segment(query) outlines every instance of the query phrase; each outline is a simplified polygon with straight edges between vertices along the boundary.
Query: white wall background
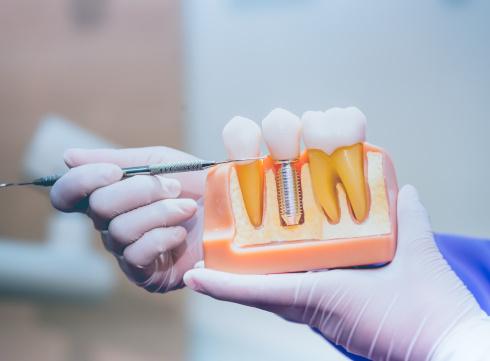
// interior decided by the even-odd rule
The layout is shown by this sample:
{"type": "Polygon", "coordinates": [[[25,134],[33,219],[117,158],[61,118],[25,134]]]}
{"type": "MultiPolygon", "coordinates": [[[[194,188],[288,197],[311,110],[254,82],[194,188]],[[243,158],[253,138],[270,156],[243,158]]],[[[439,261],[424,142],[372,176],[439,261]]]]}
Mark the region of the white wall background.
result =
{"type": "MultiPolygon", "coordinates": [[[[222,127],[233,115],[240,114],[259,121],[273,108],[280,106],[300,114],[306,110],[326,109],[333,106],[357,105],[368,116],[368,140],[387,149],[395,160],[400,185],[412,182],[419,190],[423,201],[430,212],[435,230],[486,237],[490,237],[490,166],[488,144],[490,133],[490,116],[488,110],[490,98],[490,2],[485,0],[414,0],[408,1],[374,0],[287,0],[212,0],[186,0],[184,4],[186,77],[187,149],[203,157],[225,157],[220,136],[222,127]]],[[[217,359],[202,357],[197,351],[191,354],[194,360],[217,359]]],[[[238,311],[236,316],[240,323],[246,321],[238,311]]],[[[207,344],[201,340],[196,345],[207,344]]]]}

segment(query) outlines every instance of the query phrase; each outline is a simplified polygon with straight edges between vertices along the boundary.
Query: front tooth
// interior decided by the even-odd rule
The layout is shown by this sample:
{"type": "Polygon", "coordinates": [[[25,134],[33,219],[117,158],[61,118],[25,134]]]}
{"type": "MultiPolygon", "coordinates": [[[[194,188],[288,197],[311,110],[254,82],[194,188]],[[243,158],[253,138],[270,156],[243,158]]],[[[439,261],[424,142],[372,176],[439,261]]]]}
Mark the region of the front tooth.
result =
{"type": "Polygon", "coordinates": [[[333,108],[325,112],[306,112],[303,116],[303,136],[308,152],[313,188],[317,199],[332,223],[338,222],[340,218],[339,203],[336,186],[339,181],[343,184],[356,221],[362,222],[367,216],[368,210],[367,194],[364,174],[364,155],[362,143],[365,139],[366,117],[356,108],[350,107],[348,108],[333,108]]]}
{"type": "MultiPolygon", "coordinates": [[[[229,159],[253,158],[260,156],[261,131],[260,127],[253,121],[244,117],[236,116],[229,121],[224,128],[222,134],[224,143],[229,159]]],[[[250,222],[256,227],[260,226],[262,222],[263,208],[263,197],[264,175],[262,168],[262,163],[259,159],[255,161],[243,162],[234,166],[236,170],[245,206],[250,222]]]]}

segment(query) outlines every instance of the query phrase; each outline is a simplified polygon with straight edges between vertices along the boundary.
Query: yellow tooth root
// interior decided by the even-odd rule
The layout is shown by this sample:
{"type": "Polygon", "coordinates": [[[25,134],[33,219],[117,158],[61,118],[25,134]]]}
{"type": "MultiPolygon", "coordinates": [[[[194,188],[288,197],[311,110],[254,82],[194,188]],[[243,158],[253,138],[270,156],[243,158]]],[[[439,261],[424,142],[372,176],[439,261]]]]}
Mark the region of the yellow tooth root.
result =
{"type": "Polygon", "coordinates": [[[359,143],[351,146],[339,148],[329,155],[318,149],[308,149],[308,155],[310,166],[310,170],[315,197],[324,210],[327,216],[332,223],[337,223],[340,219],[339,201],[336,187],[339,180],[343,185],[345,190],[355,218],[357,221],[361,222],[365,220],[369,211],[365,178],[364,175],[364,155],[363,144],[359,143]]]}
{"type": "Polygon", "coordinates": [[[340,210],[336,186],[338,179],[334,164],[329,156],[320,150],[314,149],[307,150],[310,167],[309,166],[312,182],[313,190],[317,200],[323,209],[329,220],[333,223],[337,223],[340,219],[340,210]]]}
{"type": "Polygon", "coordinates": [[[236,170],[245,206],[250,221],[256,228],[262,224],[263,208],[263,201],[264,173],[261,161],[254,161],[254,162],[247,164],[236,165],[236,170]]]}
{"type": "Polygon", "coordinates": [[[359,143],[354,145],[337,149],[331,156],[335,164],[336,169],[342,183],[346,191],[352,210],[357,221],[362,222],[367,217],[368,211],[368,204],[364,172],[364,157],[363,144],[359,143]]]}

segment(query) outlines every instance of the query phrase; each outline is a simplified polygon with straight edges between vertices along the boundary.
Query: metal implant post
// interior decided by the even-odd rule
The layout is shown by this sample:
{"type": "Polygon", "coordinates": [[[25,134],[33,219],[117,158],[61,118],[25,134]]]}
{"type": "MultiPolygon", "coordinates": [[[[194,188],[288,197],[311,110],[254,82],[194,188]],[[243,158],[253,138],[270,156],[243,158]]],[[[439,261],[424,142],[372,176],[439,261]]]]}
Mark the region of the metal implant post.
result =
{"type": "Polygon", "coordinates": [[[279,209],[282,224],[288,226],[298,225],[303,222],[303,215],[302,192],[299,173],[294,166],[295,160],[289,160],[287,161],[279,161],[275,164],[279,165],[275,176],[279,209]]]}

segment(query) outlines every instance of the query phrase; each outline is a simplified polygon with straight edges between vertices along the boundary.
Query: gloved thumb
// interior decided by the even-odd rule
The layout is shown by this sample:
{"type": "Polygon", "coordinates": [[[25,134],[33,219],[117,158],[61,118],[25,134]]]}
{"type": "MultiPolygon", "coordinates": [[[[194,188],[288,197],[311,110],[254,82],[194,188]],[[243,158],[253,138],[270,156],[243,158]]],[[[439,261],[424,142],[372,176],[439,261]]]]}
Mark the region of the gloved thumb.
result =
{"type": "Polygon", "coordinates": [[[432,232],[428,214],[425,208],[420,202],[417,190],[411,185],[406,185],[399,191],[397,209],[398,219],[398,240],[397,253],[403,253],[408,249],[413,247],[414,242],[418,242],[420,240],[432,240],[432,232]]]}
{"type": "Polygon", "coordinates": [[[74,148],[66,150],[64,154],[64,160],[66,164],[70,168],[90,163],[110,163],[115,164],[121,167],[126,167],[143,165],[153,163],[157,163],[165,161],[165,153],[161,147],[148,147],[144,148],[109,149],[88,149],[74,148]]]}

